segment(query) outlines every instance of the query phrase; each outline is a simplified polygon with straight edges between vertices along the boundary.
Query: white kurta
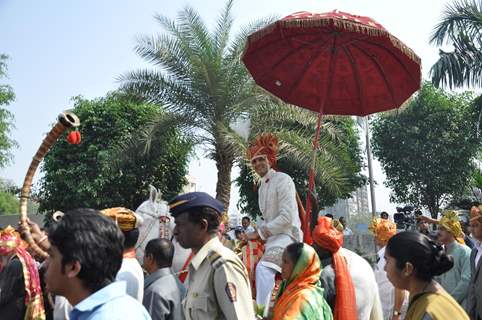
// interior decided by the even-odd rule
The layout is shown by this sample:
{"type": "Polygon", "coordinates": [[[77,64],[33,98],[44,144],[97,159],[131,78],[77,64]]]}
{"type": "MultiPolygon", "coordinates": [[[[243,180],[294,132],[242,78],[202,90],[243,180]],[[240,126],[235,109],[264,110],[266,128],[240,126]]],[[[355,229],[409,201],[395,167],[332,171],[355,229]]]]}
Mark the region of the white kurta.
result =
{"type": "Polygon", "coordinates": [[[261,238],[266,241],[265,248],[265,252],[260,263],[281,272],[281,260],[283,251],[290,243],[302,241],[303,237],[297,206],[295,185],[291,177],[284,173],[274,171],[272,168],[261,180],[261,184],[259,190],[259,207],[265,221],[259,225],[258,232],[261,238]],[[271,234],[269,237],[262,232],[265,227],[271,234]]]}
{"type": "Polygon", "coordinates": [[[144,275],[141,267],[138,261],[134,258],[123,258],[121,267],[116,276],[116,281],[126,281],[126,293],[141,303],[143,302],[144,284],[144,275]]]}
{"type": "MultiPolygon", "coordinates": [[[[384,256],[386,247],[385,246],[378,251],[378,261],[375,270],[374,269],[375,276],[379,290],[381,303],[382,304],[383,312],[384,319],[387,320],[391,319],[393,315],[395,298],[395,289],[391,282],[388,280],[387,275],[384,269],[386,262],[384,256]]],[[[405,316],[407,307],[408,307],[407,303],[408,299],[405,297],[404,303],[401,310],[402,314],[402,320],[405,316]]]]}

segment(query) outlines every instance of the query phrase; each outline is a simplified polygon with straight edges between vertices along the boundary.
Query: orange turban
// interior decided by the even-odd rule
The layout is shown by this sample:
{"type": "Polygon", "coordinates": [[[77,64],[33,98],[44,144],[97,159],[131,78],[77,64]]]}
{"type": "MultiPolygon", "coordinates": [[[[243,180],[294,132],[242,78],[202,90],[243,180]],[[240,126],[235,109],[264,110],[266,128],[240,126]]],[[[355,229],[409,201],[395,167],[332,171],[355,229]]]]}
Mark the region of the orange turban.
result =
{"type": "Polygon", "coordinates": [[[396,224],[386,219],[376,218],[371,223],[369,227],[369,229],[379,241],[387,241],[393,236],[396,234],[397,228],[396,224]]]}
{"type": "Polygon", "coordinates": [[[332,219],[327,217],[319,217],[317,226],[314,229],[312,234],[313,240],[317,245],[333,253],[333,265],[335,273],[335,284],[336,290],[335,307],[333,313],[335,320],[356,320],[357,318],[356,300],[353,282],[344,256],[339,251],[343,243],[343,233],[336,229],[333,225],[332,219]]]}
{"type": "Polygon", "coordinates": [[[258,157],[262,156],[266,156],[271,166],[274,167],[277,161],[278,145],[278,138],[274,135],[270,133],[265,133],[267,134],[262,134],[256,137],[255,141],[250,146],[247,151],[247,157],[250,161],[258,157]]]}
{"type": "Polygon", "coordinates": [[[126,208],[120,207],[113,207],[115,208],[110,208],[102,210],[101,211],[105,216],[109,217],[114,220],[119,227],[123,232],[127,232],[139,227],[142,223],[142,218],[131,210],[126,208]]]}
{"type": "Polygon", "coordinates": [[[333,223],[332,219],[328,217],[320,217],[317,224],[312,233],[313,241],[321,247],[331,252],[332,253],[336,253],[343,244],[343,233],[336,228],[333,223]]]}

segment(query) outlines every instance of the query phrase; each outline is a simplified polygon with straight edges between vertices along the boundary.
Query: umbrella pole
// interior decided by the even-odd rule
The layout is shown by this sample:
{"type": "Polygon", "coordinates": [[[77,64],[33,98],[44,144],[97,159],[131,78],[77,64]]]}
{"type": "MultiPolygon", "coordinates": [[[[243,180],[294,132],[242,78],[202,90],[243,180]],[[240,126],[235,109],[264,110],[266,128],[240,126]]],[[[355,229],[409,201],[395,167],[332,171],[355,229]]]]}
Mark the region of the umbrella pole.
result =
{"type": "MultiPolygon", "coordinates": [[[[311,200],[316,201],[316,199],[312,199],[312,196],[314,188],[315,173],[316,157],[316,153],[319,147],[319,140],[321,131],[322,121],[325,104],[331,91],[334,68],[334,57],[336,52],[337,34],[334,32],[330,58],[328,62],[329,67],[326,87],[322,85],[322,90],[327,90],[322,94],[322,98],[320,102],[320,107],[318,115],[316,132],[313,141],[313,149],[310,169],[309,172],[309,181],[306,208],[306,215],[304,221],[302,221],[304,232],[309,234],[304,234],[304,243],[312,244],[311,229],[310,223],[312,219],[311,206],[311,200]]],[[[318,211],[314,214],[318,215],[318,211]]]]}
{"type": "Polygon", "coordinates": [[[323,114],[321,107],[318,115],[316,132],[313,141],[313,149],[310,168],[309,171],[309,179],[307,199],[306,206],[306,215],[304,221],[302,221],[303,225],[303,230],[309,234],[304,234],[304,242],[311,244],[312,243],[310,223],[312,219],[311,210],[311,201],[317,199],[312,199],[312,196],[314,188],[315,171],[316,159],[316,153],[319,147],[319,141],[321,130],[323,114]]]}

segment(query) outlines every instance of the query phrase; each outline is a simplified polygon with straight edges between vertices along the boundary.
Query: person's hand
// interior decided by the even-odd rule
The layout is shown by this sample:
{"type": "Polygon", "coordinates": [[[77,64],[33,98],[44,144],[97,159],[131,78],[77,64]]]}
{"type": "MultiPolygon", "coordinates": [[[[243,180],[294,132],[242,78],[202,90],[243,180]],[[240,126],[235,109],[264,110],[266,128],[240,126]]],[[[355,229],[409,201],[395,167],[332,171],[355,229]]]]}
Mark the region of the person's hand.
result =
{"type": "Polygon", "coordinates": [[[27,217],[27,222],[31,230],[32,235],[33,234],[36,234],[42,236],[43,236],[43,233],[38,225],[39,224],[37,224],[33,222],[29,219],[27,217]]]}
{"type": "Polygon", "coordinates": [[[431,223],[431,221],[432,219],[428,217],[421,215],[417,216],[416,217],[417,220],[422,222],[431,223]]]}
{"type": "Polygon", "coordinates": [[[245,238],[242,239],[246,241],[251,240],[256,240],[260,238],[259,233],[255,231],[256,232],[250,232],[243,235],[245,238]]]}
{"type": "Polygon", "coordinates": [[[266,226],[263,226],[261,229],[261,231],[266,238],[270,237],[271,235],[272,237],[272,234],[266,226]]]}

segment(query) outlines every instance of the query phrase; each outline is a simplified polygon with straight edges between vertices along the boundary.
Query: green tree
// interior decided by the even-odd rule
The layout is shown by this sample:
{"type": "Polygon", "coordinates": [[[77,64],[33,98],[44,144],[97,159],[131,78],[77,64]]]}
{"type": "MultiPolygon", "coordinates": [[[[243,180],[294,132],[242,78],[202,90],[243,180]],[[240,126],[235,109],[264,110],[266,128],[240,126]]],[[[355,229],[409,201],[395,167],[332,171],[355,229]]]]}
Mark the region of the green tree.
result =
{"type": "Polygon", "coordinates": [[[247,72],[240,59],[247,35],[261,26],[265,25],[269,20],[259,21],[241,29],[240,34],[231,39],[233,20],[231,13],[233,1],[229,0],[219,16],[214,30],[209,30],[199,15],[194,9],[187,7],[179,13],[176,21],[162,16],[155,17],[165,32],[161,35],[140,38],[135,50],[141,57],[157,66],[159,70],[148,69],[131,72],[121,77],[122,88],[152,103],[163,105],[169,110],[181,116],[184,127],[190,131],[190,135],[207,150],[208,157],[216,162],[217,170],[216,198],[223,202],[227,208],[229,204],[231,184],[231,171],[236,158],[236,151],[229,147],[225,129],[247,111],[249,107],[265,95],[258,95],[251,77],[247,72]]]}
{"type": "Polygon", "coordinates": [[[44,174],[40,182],[39,198],[40,202],[40,211],[66,210],[81,207],[103,208],[117,206],[123,206],[134,209],[147,198],[149,184],[153,184],[160,189],[166,199],[180,192],[186,182],[185,178],[191,144],[180,137],[179,132],[175,130],[164,131],[156,135],[157,139],[152,141],[148,150],[141,146],[135,145],[125,146],[126,142],[131,140],[132,135],[136,135],[145,131],[149,123],[170,116],[157,106],[140,102],[118,93],[113,93],[103,98],[89,100],[78,97],[74,98],[75,107],[73,111],[81,120],[80,130],[82,135],[82,142],[78,145],[69,145],[65,139],[60,139],[46,156],[42,169],[44,174]],[[118,153],[121,148],[127,150],[128,155],[122,158],[118,153]]]}
{"type": "MultiPolygon", "coordinates": [[[[365,183],[365,177],[360,174],[363,163],[358,141],[358,135],[355,123],[350,117],[333,117],[329,116],[324,118],[324,123],[320,139],[320,146],[317,153],[316,173],[315,178],[317,200],[320,207],[334,204],[338,198],[348,198],[353,190],[365,183]]],[[[266,132],[274,133],[280,139],[278,170],[289,174],[293,179],[298,192],[304,203],[308,186],[307,173],[311,163],[312,140],[316,130],[317,113],[280,103],[272,103],[260,107],[251,113],[251,141],[259,134],[266,132]]],[[[257,193],[254,187],[257,176],[242,158],[240,164],[240,176],[235,180],[240,190],[240,199],[238,206],[242,211],[251,214],[253,217],[260,214],[258,206],[257,193]]],[[[239,149],[246,149],[248,143],[244,143],[244,147],[239,149]]]]}
{"type": "Polygon", "coordinates": [[[438,61],[432,66],[431,71],[432,81],[436,86],[443,85],[447,85],[451,88],[455,87],[472,86],[480,87],[482,83],[482,1],[472,0],[458,0],[446,6],[441,21],[436,25],[432,34],[430,42],[438,46],[449,45],[453,48],[450,52],[440,49],[438,61]]]}
{"type": "MultiPolygon", "coordinates": [[[[17,142],[9,137],[11,131],[14,127],[13,123],[14,119],[13,114],[4,107],[9,105],[15,99],[15,95],[10,85],[0,83],[0,167],[4,167],[8,165],[12,159],[11,149],[17,146],[17,142]]],[[[0,54],[0,80],[6,76],[7,66],[6,64],[7,56],[3,54],[0,54]]]]}
{"type": "Polygon", "coordinates": [[[18,214],[19,208],[19,201],[16,195],[19,193],[20,189],[16,186],[10,181],[4,179],[0,179],[0,215],[11,214],[18,214]]]}
{"type": "Polygon", "coordinates": [[[374,119],[372,131],[373,137],[373,150],[387,176],[386,185],[392,189],[391,200],[400,203],[408,203],[419,206],[425,206],[435,218],[441,205],[463,193],[471,178],[473,170],[473,159],[481,145],[477,135],[477,115],[475,106],[470,93],[450,94],[435,88],[430,83],[425,83],[415,98],[410,102],[406,108],[396,113],[387,113],[374,119]]]}

